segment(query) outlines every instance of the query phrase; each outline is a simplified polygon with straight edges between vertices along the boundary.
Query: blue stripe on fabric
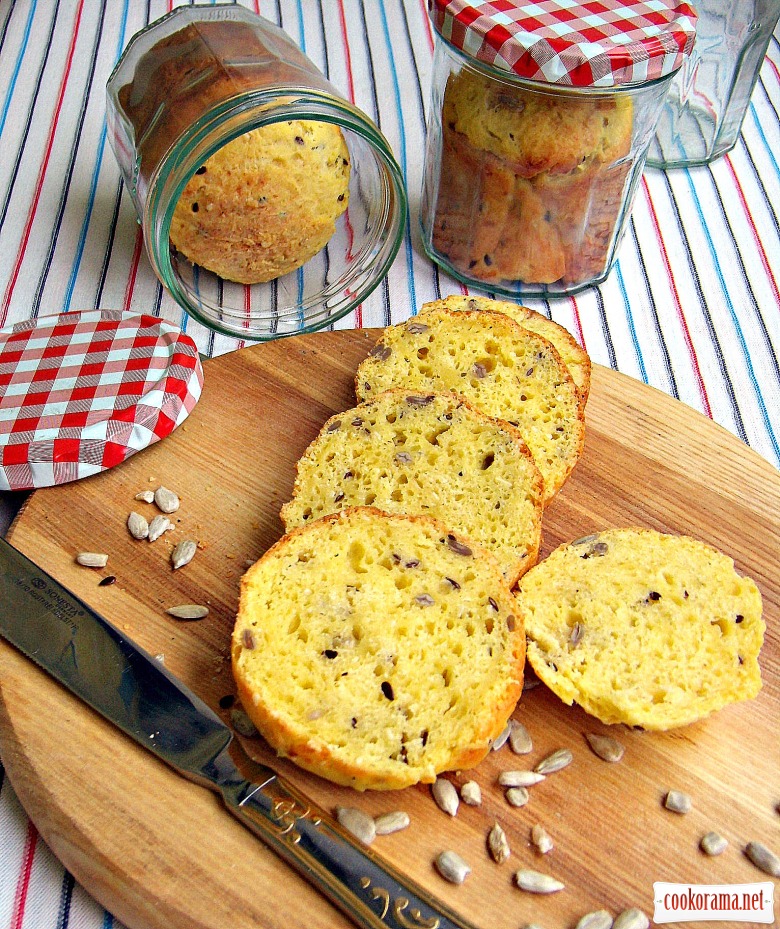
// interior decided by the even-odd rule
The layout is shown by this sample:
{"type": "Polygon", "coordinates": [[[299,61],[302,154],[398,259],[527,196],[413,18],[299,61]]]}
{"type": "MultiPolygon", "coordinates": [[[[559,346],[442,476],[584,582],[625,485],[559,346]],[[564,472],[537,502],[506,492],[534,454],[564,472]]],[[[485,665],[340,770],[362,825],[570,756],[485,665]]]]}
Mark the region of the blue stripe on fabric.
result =
{"type": "MultiPolygon", "coordinates": [[[[78,273],[83,257],[89,226],[94,208],[97,189],[107,136],[107,124],[104,117],[103,125],[97,149],[97,158],[94,166],[86,210],[77,245],[75,259],[72,267],[63,302],[63,310],[69,312],[78,273]]],[[[124,49],[129,0],[125,0],[122,15],[120,34],[115,57],[116,62],[124,49]]]]}
{"type": "MultiPolygon", "coordinates": [[[[386,11],[384,4],[380,4],[383,32],[390,63],[393,81],[393,86],[398,116],[401,146],[402,170],[405,185],[408,189],[407,154],[407,145],[400,89],[386,11]]],[[[405,248],[407,264],[407,272],[410,302],[410,307],[417,308],[417,303],[414,279],[413,254],[409,212],[407,209],[405,239],[405,248]]]]}
{"type": "Polygon", "coordinates": [[[70,914],[75,881],[72,875],[66,870],[63,875],[63,879],[60,894],[60,898],[57,921],[57,929],[67,929],[70,921],[70,914]]]}
{"type": "MultiPolygon", "coordinates": [[[[745,362],[749,377],[754,387],[762,418],[776,456],[780,459],[780,445],[773,429],[771,420],[768,413],[758,379],[755,373],[750,354],[727,284],[712,236],[692,180],[690,172],[687,168],[685,174],[697,214],[704,232],[730,316],[745,358],[745,362]]],[[[738,250],[735,240],[735,248],[738,250]]]]}
{"type": "Polygon", "coordinates": [[[774,152],[763,130],[755,105],[751,102],[749,108],[755,128],[758,132],[760,138],[763,144],[768,157],[776,174],[780,175],[780,168],[774,152]]]}
{"type": "Polygon", "coordinates": [[[13,95],[20,71],[23,59],[28,45],[32,23],[37,6],[37,0],[33,0],[24,29],[23,38],[9,85],[0,118],[0,135],[2,135],[13,95]]]}
{"type": "Polygon", "coordinates": [[[623,300],[628,324],[637,363],[639,367],[642,379],[645,384],[649,383],[648,376],[636,329],[633,315],[619,259],[615,265],[614,272],[623,300]]]}

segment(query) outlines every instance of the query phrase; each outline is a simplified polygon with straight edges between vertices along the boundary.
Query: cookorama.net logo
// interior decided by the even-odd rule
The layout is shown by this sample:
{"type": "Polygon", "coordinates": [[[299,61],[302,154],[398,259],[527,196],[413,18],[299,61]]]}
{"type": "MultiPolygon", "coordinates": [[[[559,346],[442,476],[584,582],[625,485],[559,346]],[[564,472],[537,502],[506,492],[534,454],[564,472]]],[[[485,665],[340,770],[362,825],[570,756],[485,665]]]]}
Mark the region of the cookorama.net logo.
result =
{"type": "Polygon", "coordinates": [[[775,920],[774,909],[774,884],[769,881],[747,884],[721,885],[702,885],[654,882],[654,922],[658,924],[683,921],[731,921],[772,924],[775,920]]]}

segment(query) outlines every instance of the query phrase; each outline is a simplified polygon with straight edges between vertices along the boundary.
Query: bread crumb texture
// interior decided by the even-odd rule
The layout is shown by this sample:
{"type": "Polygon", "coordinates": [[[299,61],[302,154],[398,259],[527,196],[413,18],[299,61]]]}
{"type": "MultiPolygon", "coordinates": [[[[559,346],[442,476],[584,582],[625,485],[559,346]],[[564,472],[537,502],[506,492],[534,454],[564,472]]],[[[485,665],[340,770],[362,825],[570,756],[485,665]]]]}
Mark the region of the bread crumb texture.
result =
{"type": "Polygon", "coordinates": [[[557,350],[547,339],[523,327],[504,313],[480,311],[461,311],[439,308],[387,329],[356,372],[356,393],[362,402],[396,385],[417,391],[450,391],[458,394],[487,415],[507,421],[518,429],[536,461],[545,483],[545,503],[560,490],[579,459],[584,443],[584,409],[574,382],[557,350]]]}
{"type": "Polygon", "coordinates": [[[493,557],[427,517],[390,515],[370,507],[355,507],[320,519],[283,537],[244,575],[232,645],[232,661],[239,697],[259,731],[279,754],[332,781],[359,789],[398,789],[419,782],[433,782],[439,772],[476,766],[505,725],[521,693],[525,651],[523,624],[514,599],[493,557]]]}
{"type": "Polygon", "coordinates": [[[738,575],[730,558],[696,539],[631,528],[606,531],[560,547],[523,577],[516,597],[526,622],[529,662],[540,678],[567,704],[575,703],[605,723],[622,723],[650,730],[664,730],[692,723],[731,703],[754,698],[762,687],[758,659],[765,629],[760,592],[752,579],[738,575]]]}
{"type": "Polygon", "coordinates": [[[272,280],[298,268],[324,247],[335,231],[335,224],[348,205],[350,166],[348,147],[338,126],[307,119],[274,123],[245,133],[218,150],[188,181],[175,208],[170,234],[173,245],[194,263],[208,269],[227,280],[250,284],[272,280]]]}
{"type": "Polygon", "coordinates": [[[281,515],[288,530],[340,509],[358,505],[372,505],[386,512],[431,515],[494,553],[510,586],[536,562],[540,545],[543,498],[543,480],[519,432],[505,422],[488,417],[451,393],[414,394],[402,389],[392,389],[367,402],[330,418],[298,463],[292,500],[282,508],[281,515]]]}

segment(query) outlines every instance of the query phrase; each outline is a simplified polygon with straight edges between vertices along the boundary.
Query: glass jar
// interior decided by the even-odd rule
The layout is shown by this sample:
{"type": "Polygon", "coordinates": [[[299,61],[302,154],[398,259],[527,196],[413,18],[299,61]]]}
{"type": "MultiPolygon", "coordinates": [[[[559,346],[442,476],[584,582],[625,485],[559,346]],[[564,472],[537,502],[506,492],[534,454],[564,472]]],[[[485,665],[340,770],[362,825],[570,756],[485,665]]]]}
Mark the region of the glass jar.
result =
{"type": "Polygon", "coordinates": [[[106,85],[109,137],[143,231],[145,247],[155,273],[177,301],[191,315],[215,331],[257,341],[323,328],[355,308],[381,281],[395,257],[404,234],[407,204],[402,174],[385,137],[365,114],[345,100],[280,28],[236,4],[181,7],[134,35],[106,85]]]}
{"type": "Polygon", "coordinates": [[[771,37],[780,17],[780,0],[695,0],[698,17],[696,40],[693,51],[673,81],[648,153],[647,164],[654,167],[673,168],[707,164],[731,150],[738,140],[742,125],[771,37]]]}
{"type": "Polygon", "coordinates": [[[695,13],[683,2],[600,4],[601,16],[590,6],[548,0],[540,17],[538,4],[496,3],[473,0],[430,0],[431,17],[437,33],[421,209],[422,242],[431,258],[460,281],[492,292],[517,297],[571,294],[605,280],[614,261],[669,83],[693,44],[695,13]]]}

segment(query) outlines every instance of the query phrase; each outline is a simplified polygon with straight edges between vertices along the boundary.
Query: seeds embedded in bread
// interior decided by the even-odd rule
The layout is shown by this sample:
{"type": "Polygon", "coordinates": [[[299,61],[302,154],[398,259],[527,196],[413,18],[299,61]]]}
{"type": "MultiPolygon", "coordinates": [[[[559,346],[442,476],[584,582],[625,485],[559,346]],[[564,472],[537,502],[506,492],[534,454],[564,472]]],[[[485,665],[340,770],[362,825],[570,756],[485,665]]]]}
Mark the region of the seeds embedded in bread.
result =
{"type": "Polygon", "coordinates": [[[510,586],[536,562],[540,543],[543,496],[543,480],[519,432],[505,422],[488,417],[451,393],[419,395],[397,388],[330,418],[299,461],[292,499],[282,507],[281,516],[287,531],[337,510],[357,505],[371,505],[388,512],[431,515],[494,553],[510,586]]]}
{"type": "Polygon", "coordinates": [[[260,732],[278,753],[330,780],[360,789],[386,789],[433,781],[439,772],[477,765],[503,729],[521,693],[525,650],[522,617],[494,558],[429,517],[390,515],[373,508],[357,507],[324,517],[283,537],[243,576],[238,614],[232,640],[233,671],[242,704],[260,732]]]}
{"type": "Polygon", "coordinates": [[[559,491],[576,464],[584,444],[584,414],[576,385],[557,351],[548,340],[523,327],[503,313],[437,309],[387,329],[358,369],[355,382],[358,399],[364,401],[393,386],[415,391],[452,391],[488,415],[516,425],[532,454],[545,482],[545,503],[559,491]]]}
{"type": "Polygon", "coordinates": [[[642,529],[612,529],[560,547],[525,575],[516,596],[526,620],[529,662],[539,677],[567,704],[575,703],[605,723],[619,723],[662,731],[699,720],[730,703],[755,697],[762,685],[758,659],[765,627],[760,593],[753,580],[738,575],[731,559],[699,540],[642,529]]]}

